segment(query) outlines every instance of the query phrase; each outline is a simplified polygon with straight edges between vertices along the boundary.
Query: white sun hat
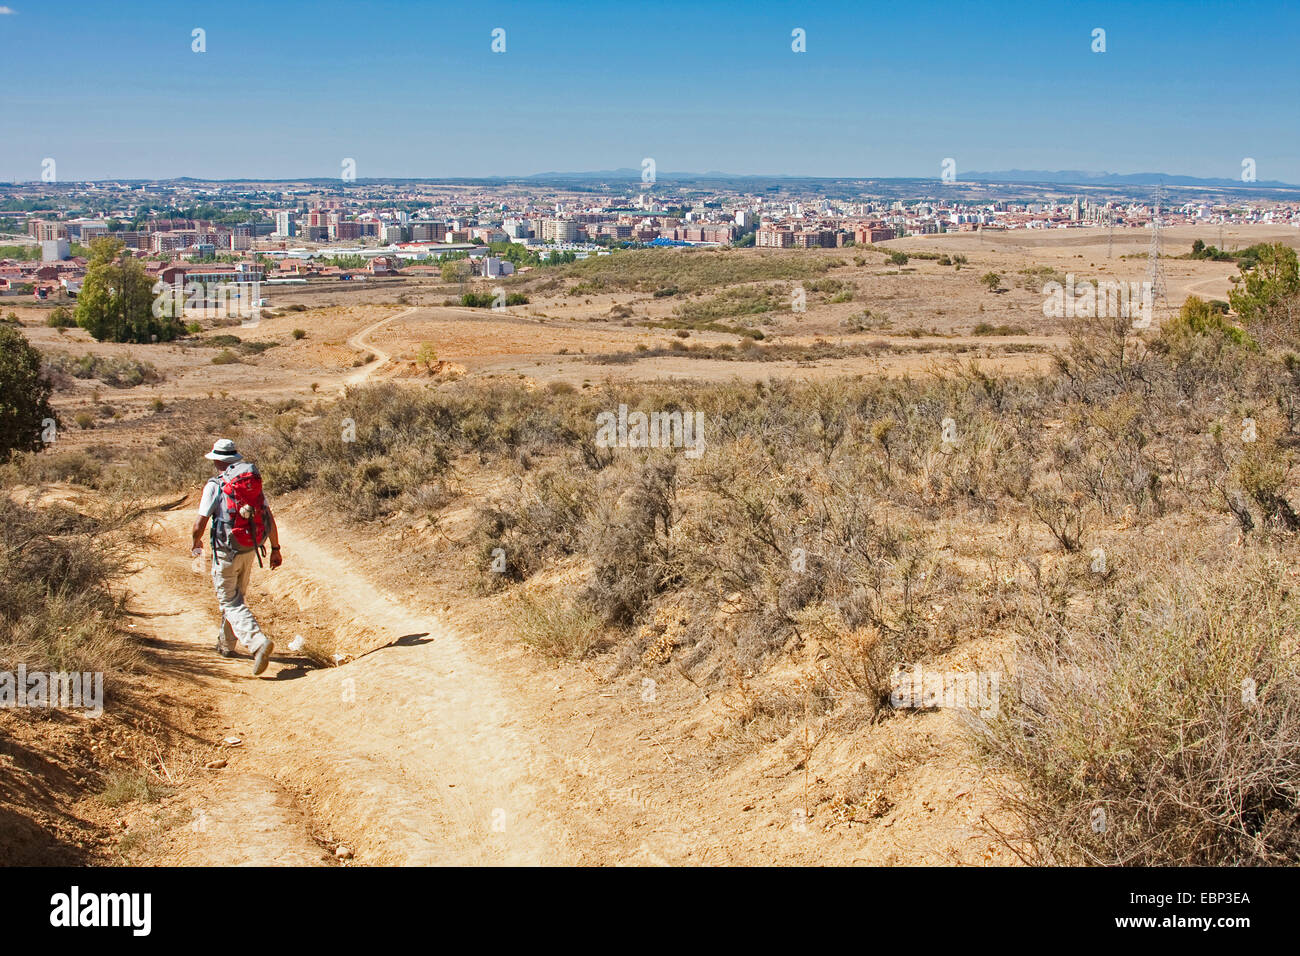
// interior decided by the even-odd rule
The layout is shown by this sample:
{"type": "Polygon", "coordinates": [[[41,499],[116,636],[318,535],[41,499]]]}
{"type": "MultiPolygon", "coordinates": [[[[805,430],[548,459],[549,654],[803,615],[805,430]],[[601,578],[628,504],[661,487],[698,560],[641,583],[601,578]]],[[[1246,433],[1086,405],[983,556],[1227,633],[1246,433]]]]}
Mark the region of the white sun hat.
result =
{"type": "Polygon", "coordinates": [[[218,439],[214,444],[212,450],[203,457],[215,461],[231,462],[242,460],[242,456],[238,451],[233,441],[226,439],[218,439]]]}

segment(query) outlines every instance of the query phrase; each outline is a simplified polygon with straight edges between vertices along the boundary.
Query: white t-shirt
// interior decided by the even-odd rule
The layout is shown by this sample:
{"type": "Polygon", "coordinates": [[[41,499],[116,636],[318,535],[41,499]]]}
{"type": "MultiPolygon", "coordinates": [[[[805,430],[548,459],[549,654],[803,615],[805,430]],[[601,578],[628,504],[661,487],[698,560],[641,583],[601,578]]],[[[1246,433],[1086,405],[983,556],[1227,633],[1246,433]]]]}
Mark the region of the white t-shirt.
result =
{"type": "Polygon", "coordinates": [[[198,516],[212,518],[217,510],[220,493],[220,481],[218,476],[208,480],[204,486],[201,501],[198,508],[198,516]]]}

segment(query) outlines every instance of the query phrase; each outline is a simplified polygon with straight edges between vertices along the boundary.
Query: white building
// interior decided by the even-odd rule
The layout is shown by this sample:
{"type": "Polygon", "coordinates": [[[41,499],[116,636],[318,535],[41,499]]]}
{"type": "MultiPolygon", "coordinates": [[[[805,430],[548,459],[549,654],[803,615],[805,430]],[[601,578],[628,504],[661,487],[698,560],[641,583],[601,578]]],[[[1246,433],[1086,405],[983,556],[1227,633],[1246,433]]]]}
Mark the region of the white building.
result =
{"type": "Polygon", "coordinates": [[[68,238],[50,239],[41,241],[42,261],[47,262],[63,261],[70,258],[70,244],[68,238]]]}
{"type": "Polygon", "coordinates": [[[482,271],[482,275],[486,277],[498,277],[509,276],[514,273],[514,264],[507,260],[495,257],[487,257],[483,259],[482,271]]]}

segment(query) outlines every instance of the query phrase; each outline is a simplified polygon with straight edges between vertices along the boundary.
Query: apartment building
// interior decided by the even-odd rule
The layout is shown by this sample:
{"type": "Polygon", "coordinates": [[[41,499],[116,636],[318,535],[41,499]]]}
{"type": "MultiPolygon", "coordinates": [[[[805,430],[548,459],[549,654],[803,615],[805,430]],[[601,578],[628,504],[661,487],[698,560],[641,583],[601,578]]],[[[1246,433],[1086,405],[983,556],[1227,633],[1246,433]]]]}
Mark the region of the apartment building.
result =
{"type": "Polygon", "coordinates": [[[543,241],[564,242],[573,242],[578,240],[578,223],[571,219],[544,219],[542,223],[541,237],[543,241]]]}
{"type": "Polygon", "coordinates": [[[806,229],[793,233],[793,248],[835,248],[837,243],[835,230],[820,228],[806,229]]]}
{"type": "Polygon", "coordinates": [[[856,225],[854,229],[854,239],[857,244],[868,244],[890,240],[898,237],[898,232],[894,226],[878,222],[872,222],[856,225]]]}
{"type": "Polygon", "coordinates": [[[39,242],[70,238],[66,224],[54,221],[34,220],[29,225],[29,234],[39,242]]]}
{"type": "Polygon", "coordinates": [[[769,224],[761,227],[757,230],[755,243],[757,247],[774,248],[792,248],[794,244],[794,231],[786,227],[781,227],[769,224]]]}

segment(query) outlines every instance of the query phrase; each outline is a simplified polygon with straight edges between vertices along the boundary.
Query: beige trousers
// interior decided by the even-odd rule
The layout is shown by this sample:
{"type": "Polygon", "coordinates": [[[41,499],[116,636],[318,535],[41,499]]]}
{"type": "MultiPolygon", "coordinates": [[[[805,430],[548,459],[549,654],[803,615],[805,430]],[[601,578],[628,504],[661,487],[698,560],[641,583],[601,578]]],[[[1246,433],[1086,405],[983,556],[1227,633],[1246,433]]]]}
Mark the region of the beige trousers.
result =
{"type": "Polygon", "coordinates": [[[250,551],[229,555],[213,554],[212,576],[222,620],[218,641],[224,648],[232,649],[236,639],[249,653],[256,653],[267,640],[245,600],[253,566],[256,561],[256,552],[250,551]]]}

